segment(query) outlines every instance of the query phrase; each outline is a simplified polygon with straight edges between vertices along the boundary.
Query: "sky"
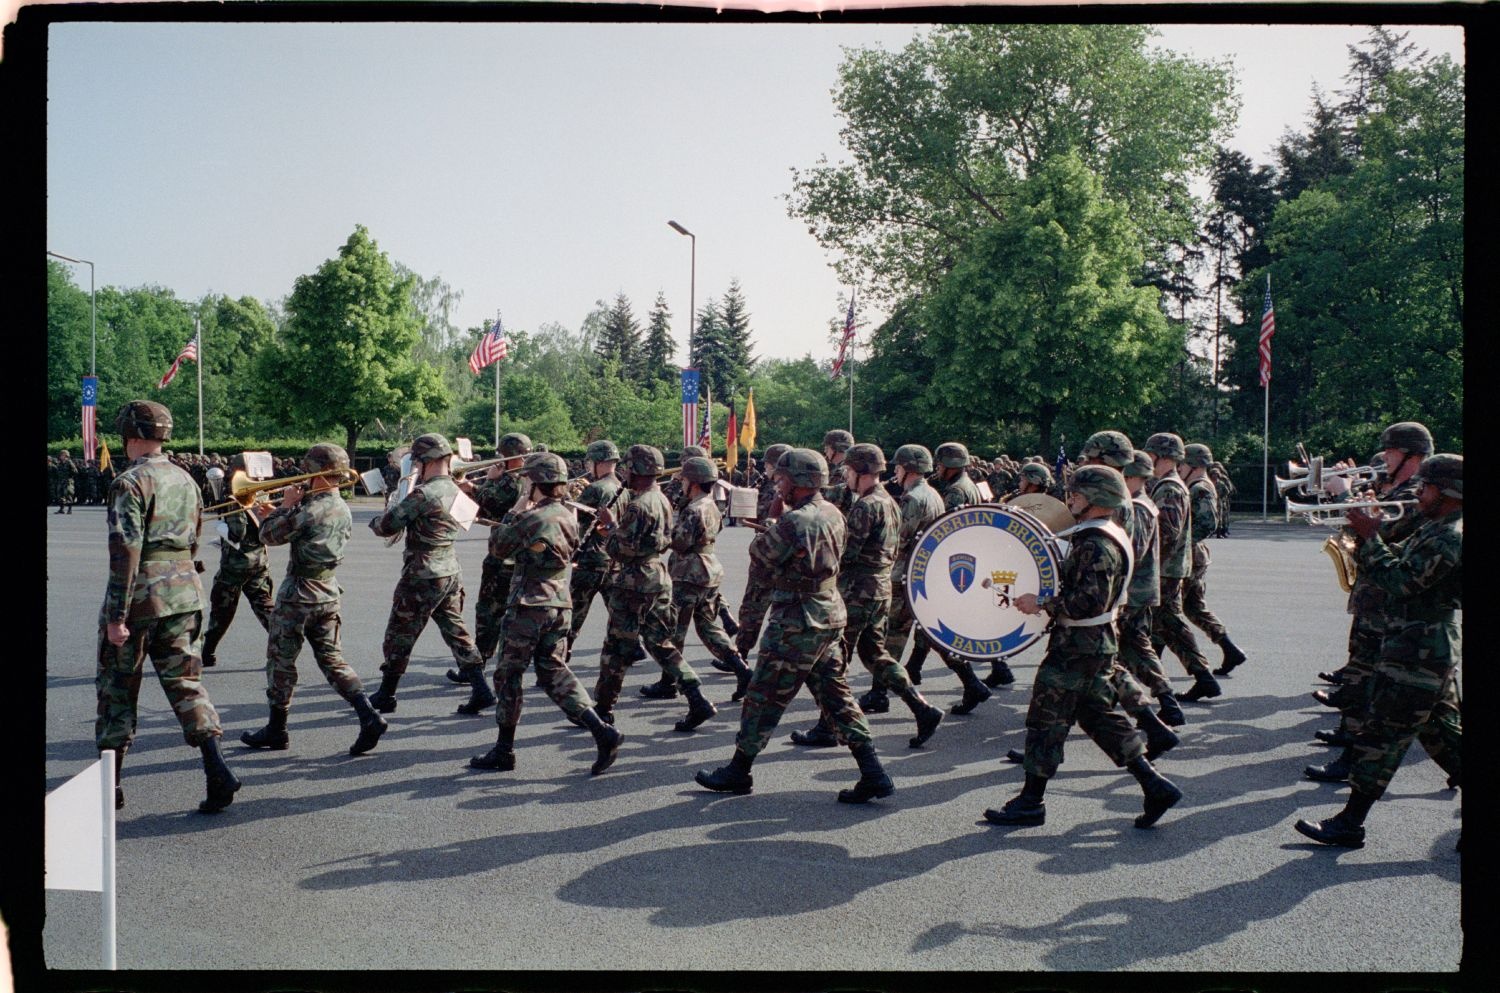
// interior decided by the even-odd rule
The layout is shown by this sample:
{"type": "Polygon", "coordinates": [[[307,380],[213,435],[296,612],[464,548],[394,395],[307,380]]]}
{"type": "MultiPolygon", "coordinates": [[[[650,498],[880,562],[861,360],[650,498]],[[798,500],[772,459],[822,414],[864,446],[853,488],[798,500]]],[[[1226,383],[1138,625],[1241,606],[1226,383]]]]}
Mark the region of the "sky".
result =
{"type": "MultiPolygon", "coordinates": [[[[575,330],[598,302],[625,292],[643,326],[658,293],[665,294],[683,361],[691,295],[697,308],[740,281],[758,357],[827,357],[828,322],[842,320],[841,287],[820,244],[785,209],[793,169],[846,158],[831,95],[844,46],[902,47],[917,28],[898,24],[300,24],[54,23],[48,45],[47,248],[94,262],[98,286],[164,285],[186,300],[211,292],[277,301],[337,250],[360,223],[390,257],[425,277],[440,277],[462,295],[453,323],[467,329],[501,314],[507,328],[532,330],[552,321],[575,330]],[[695,233],[692,241],[667,226],[671,219],[695,233]]],[[[1314,83],[1337,90],[1347,66],[1347,47],[1368,33],[1359,26],[1169,25],[1155,44],[1202,59],[1232,59],[1243,103],[1233,146],[1260,164],[1286,129],[1304,125],[1314,83]]],[[[1458,27],[1412,27],[1410,41],[1463,61],[1463,34],[1458,27]]],[[[862,305],[859,325],[874,328],[885,314],[862,305]]],[[[87,289],[89,269],[77,265],[75,282],[87,289]]]]}

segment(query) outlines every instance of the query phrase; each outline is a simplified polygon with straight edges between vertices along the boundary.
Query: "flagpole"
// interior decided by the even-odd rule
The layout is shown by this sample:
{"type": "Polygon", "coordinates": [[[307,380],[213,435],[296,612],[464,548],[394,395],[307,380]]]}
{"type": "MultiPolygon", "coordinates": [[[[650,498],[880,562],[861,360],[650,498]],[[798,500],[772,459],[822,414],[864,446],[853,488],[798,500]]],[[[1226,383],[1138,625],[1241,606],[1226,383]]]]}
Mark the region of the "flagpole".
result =
{"type": "MultiPolygon", "coordinates": [[[[1269,455],[1269,387],[1270,377],[1268,369],[1264,380],[1263,468],[1262,505],[1262,520],[1264,524],[1268,517],[1269,455]]],[[[1267,275],[1267,299],[1270,300],[1270,275],[1268,270],[1267,275]]]]}
{"type": "MultiPolygon", "coordinates": [[[[498,451],[500,436],[499,418],[500,413],[501,375],[500,362],[495,360],[495,388],[494,411],[494,441],[498,451]]],[[[494,330],[498,330],[500,326],[500,315],[498,311],[494,330]]]]}
{"type": "Polygon", "coordinates": [[[854,404],[854,370],[852,364],[849,373],[849,432],[853,436],[854,426],[853,406],[854,404]]]}
{"type": "Polygon", "coordinates": [[[197,392],[198,414],[198,430],[199,438],[198,453],[201,457],[204,453],[203,391],[203,385],[202,381],[204,358],[204,343],[202,339],[200,318],[195,315],[195,338],[197,342],[197,392]]]}
{"type": "Polygon", "coordinates": [[[100,754],[101,809],[102,897],[102,955],[104,970],[114,971],[117,967],[116,956],[115,844],[115,796],[116,754],[114,749],[105,749],[100,754]]]}

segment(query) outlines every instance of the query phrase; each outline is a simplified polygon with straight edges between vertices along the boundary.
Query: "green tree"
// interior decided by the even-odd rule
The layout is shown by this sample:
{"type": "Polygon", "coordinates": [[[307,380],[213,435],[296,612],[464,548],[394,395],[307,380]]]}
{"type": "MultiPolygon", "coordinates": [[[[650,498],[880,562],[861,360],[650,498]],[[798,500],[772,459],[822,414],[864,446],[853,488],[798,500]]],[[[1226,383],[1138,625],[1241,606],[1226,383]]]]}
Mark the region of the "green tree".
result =
{"type": "Polygon", "coordinates": [[[639,381],[641,361],[641,330],[628,297],[621,290],[606,315],[595,350],[600,359],[617,361],[628,380],[639,381]]]}
{"type": "Polygon", "coordinates": [[[753,347],[751,341],[750,316],[739,280],[733,279],[725,293],[719,309],[719,326],[727,358],[722,386],[716,386],[716,395],[725,397],[742,391],[741,384],[754,365],[753,347]]]}
{"type": "MultiPolygon", "coordinates": [[[[64,264],[48,259],[47,264],[48,310],[47,345],[47,438],[51,440],[76,437],[80,433],[81,378],[90,373],[91,315],[89,294],[73,284],[71,272],[64,264]]],[[[101,395],[97,415],[100,434],[107,430],[115,408],[107,405],[101,395]]]]}
{"type": "Polygon", "coordinates": [[[659,382],[674,384],[678,382],[678,371],[673,360],[676,349],[671,330],[671,316],[664,294],[659,291],[648,321],[648,327],[642,348],[641,379],[644,384],[659,382]]]}
{"type": "Polygon", "coordinates": [[[259,353],[273,342],[276,332],[270,316],[259,300],[247,296],[234,300],[225,295],[209,295],[197,307],[201,319],[203,336],[205,422],[209,431],[218,436],[274,436],[280,432],[277,423],[263,414],[258,398],[263,390],[256,374],[259,353]]]}
{"type": "Polygon", "coordinates": [[[354,450],[361,431],[377,417],[389,420],[405,415],[429,417],[447,408],[450,401],[437,370],[414,361],[412,354],[421,337],[422,325],[411,300],[414,277],[398,278],[389,260],[360,224],[333,258],[326,261],[314,274],[299,276],[286,305],[287,325],[272,346],[263,350],[259,366],[269,410],[284,410],[299,430],[314,432],[336,426],[344,428],[347,450],[354,450]]]}

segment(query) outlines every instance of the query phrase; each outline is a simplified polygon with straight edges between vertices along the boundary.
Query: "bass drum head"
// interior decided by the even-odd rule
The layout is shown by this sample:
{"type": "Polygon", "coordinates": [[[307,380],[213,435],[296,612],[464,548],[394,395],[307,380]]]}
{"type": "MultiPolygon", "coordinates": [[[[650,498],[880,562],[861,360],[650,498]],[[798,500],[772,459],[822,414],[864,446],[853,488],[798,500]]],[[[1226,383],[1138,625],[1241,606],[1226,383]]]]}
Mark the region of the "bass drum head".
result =
{"type": "Polygon", "coordinates": [[[1005,506],[1027,513],[1038,520],[1054,533],[1061,532],[1077,523],[1065,502],[1045,493],[1032,493],[1014,496],[1005,506]]]}
{"type": "Polygon", "coordinates": [[[1051,531],[1032,515],[1009,505],[976,505],[955,510],[937,519],[918,538],[906,573],[906,593],[916,622],[941,649],[968,659],[1001,659],[1025,650],[1043,634],[1050,620],[1047,614],[1025,615],[1014,607],[1015,598],[1028,593],[1041,597],[1055,596],[1063,554],[1051,531]]]}

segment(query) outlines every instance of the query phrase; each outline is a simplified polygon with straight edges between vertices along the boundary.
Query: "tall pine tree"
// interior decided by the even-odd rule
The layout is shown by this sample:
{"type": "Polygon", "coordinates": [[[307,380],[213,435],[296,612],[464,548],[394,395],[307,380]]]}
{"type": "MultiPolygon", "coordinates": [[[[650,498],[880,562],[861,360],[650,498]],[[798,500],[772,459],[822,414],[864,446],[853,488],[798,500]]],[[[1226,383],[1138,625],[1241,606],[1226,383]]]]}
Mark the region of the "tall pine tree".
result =
{"type": "Polygon", "coordinates": [[[676,347],[671,332],[671,315],[663,293],[659,291],[648,321],[648,327],[643,344],[640,373],[642,386],[654,381],[674,382],[678,376],[672,362],[676,347]]]}

